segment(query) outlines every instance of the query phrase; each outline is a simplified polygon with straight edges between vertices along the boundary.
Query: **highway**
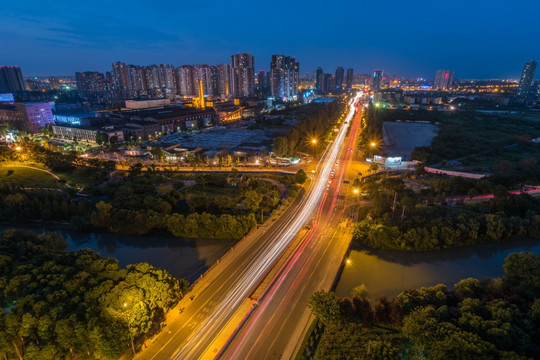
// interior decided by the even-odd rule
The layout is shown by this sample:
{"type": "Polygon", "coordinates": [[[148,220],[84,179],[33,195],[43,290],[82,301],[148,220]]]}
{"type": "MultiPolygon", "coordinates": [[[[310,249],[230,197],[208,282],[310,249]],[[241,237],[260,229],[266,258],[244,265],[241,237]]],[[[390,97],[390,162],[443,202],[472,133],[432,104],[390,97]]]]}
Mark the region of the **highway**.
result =
{"type": "Polygon", "coordinates": [[[323,196],[310,234],[285,266],[272,287],[228,347],[222,359],[290,359],[294,357],[299,345],[303,339],[304,331],[309,325],[312,313],[307,307],[309,297],[317,290],[330,288],[347,250],[353,230],[347,226],[343,216],[347,201],[342,198],[351,196],[352,189],[347,185],[342,186],[345,177],[351,178],[347,172],[353,153],[348,150],[353,149],[360,122],[359,116],[352,125],[349,137],[339,157],[339,162],[331,188],[323,196]]]}
{"type": "MultiPolygon", "coordinates": [[[[134,358],[139,359],[197,359],[203,357],[208,358],[208,354],[217,354],[220,349],[212,347],[213,342],[237,311],[245,302],[250,293],[275,261],[303,226],[311,222],[323,198],[328,198],[327,183],[336,160],[344,142],[348,125],[352,118],[355,110],[354,101],[351,101],[348,114],[334,141],[328,150],[318,174],[309,190],[292,204],[290,208],[261,236],[254,236],[254,241],[241,241],[233,251],[234,256],[227,256],[219,267],[219,271],[212,272],[198,283],[187,297],[183,299],[178,308],[183,309],[181,313],[171,312],[166,319],[167,326],[153,343],[148,344],[148,348],[134,358]]],[[[357,94],[355,101],[359,98],[357,94]]]]}

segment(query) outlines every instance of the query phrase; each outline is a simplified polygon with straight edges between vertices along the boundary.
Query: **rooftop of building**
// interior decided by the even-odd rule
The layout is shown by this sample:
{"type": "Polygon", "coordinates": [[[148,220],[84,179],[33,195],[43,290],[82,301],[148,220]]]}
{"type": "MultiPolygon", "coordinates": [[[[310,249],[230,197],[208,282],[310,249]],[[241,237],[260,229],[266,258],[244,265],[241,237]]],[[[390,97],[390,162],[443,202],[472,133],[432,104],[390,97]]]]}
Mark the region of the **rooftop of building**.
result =
{"type": "Polygon", "coordinates": [[[167,106],[165,107],[158,107],[146,109],[139,109],[127,110],[113,111],[114,114],[135,117],[135,116],[143,118],[145,117],[162,118],[177,116],[191,115],[192,114],[213,112],[212,108],[200,109],[188,107],[172,106],[167,106]]]}

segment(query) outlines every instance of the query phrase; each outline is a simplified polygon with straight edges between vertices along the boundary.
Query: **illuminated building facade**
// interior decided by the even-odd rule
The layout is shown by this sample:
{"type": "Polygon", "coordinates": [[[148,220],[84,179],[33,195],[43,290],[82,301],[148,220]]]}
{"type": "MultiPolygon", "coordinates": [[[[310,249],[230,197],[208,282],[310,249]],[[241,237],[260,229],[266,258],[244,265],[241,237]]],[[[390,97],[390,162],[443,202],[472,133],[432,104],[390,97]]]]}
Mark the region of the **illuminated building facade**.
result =
{"type": "Polygon", "coordinates": [[[236,97],[246,97],[253,96],[255,88],[254,83],[254,58],[251,54],[245,53],[234,55],[231,56],[232,78],[232,94],[236,97]]]}
{"type": "Polygon", "coordinates": [[[434,84],[434,88],[440,90],[447,90],[451,88],[453,80],[454,72],[453,70],[441,70],[443,69],[436,71],[436,76],[434,84]]]}
{"type": "Polygon", "coordinates": [[[18,112],[23,114],[24,119],[32,132],[36,132],[45,127],[45,125],[54,123],[54,118],[51,107],[51,103],[47,102],[37,102],[35,103],[16,103],[16,108],[18,112]]]}
{"type": "Polygon", "coordinates": [[[348,68],[346,74],[346,87],[347,89],[351,89],[352,87],[354,76],[354,69],[352,68],[348,68]]]}
{"type": "Polygon", "coordinates": [[[373,74],[372,83],[372,90],[374,91],[378,91],[381,87],[382,82],[383,70],[374,70],[373,74]]]}
{"type": "Polygon", "coordinates": [[[226,95],[230,94],[231,72],[231,64],[220,64],[216,66],[217,80],[216,78],[217,84],[217,93],[220,95],[226,95]]]}
{"type": "Polygon", "coordinates": [[[343,86],[344,76],[344,68],[340,66],[336,68],[335,75],[335,86],[336,90],[342,90],[343,86]]]}
{"type": "Polygon", "coordinates": [[[519,82],[516,95],[519,97],[527,97],[529,94],[532,88],[534,75],[537,63],[536,61],[532,60],[525,63],[519,82]]]}
{"type": "Polygon", "coordinates": [[[105,79],[103,74],[98,72],[93,72],[89,71],[84,73],[76,72],[75,74],[76,76],[77,88],[81,96],[84,97],[90,96],[91,94],[98,93],[105,91],[105,79]]]}
{"type": "Polygon", "coordinates": [[[291,100],[298,94],[299,76],[299,63],[292,57],[281,55],[272,55],[271,68],[271,74],[270,78],[271,82],[271,95],[276,99],[291,100]]]}
{"type": "Polygon", "coordinates": [[[317,91],[321,91],[321,82],[323,73],[323,69],[320,67],[319,66],[315,72],[315,82],[316,80],[315,88],[317,91]]]}

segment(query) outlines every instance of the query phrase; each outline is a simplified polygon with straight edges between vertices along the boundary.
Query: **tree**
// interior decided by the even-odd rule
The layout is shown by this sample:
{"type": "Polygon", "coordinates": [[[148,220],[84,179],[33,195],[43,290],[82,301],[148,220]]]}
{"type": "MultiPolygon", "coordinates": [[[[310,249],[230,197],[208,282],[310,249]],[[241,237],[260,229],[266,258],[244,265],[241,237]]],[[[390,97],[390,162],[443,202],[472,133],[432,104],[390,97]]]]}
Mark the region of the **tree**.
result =
{"type": "Polygon", "coordinates": [[[129,169],[130,176],[136,176],[140,174],[141,174],[143,166],[141,163],[137,162],[137,163],[131,165],[129,169]]]}
{"type": "Polygon", "coordinates": [[[540,295],[540,255],[530,252],[519,252],[517,253],[512,253],[507,256],[503,265],[504,273],[505,271],[504,281],[510,284],[518,286],[531,293],[534,295],[540,295]]]}
{"type": "Polygon", "coordinates": [[[367,288],[365,284],[361,284],[353,289],[352,291],[352,295],[353,297],[357,297],[363,299],[367,298],[368,297],[368,293],[367,288]]]}
{"type": "Polygon", "coordinates": [[[251,190],[245,192],[244,196],[244,200],[248,209],[253,212],[257,211],[264,196],[260,194],[255,191],[251,190]]]}
{"type": "Polygon", "coordinates": [[[434,338],[438,328],[439,319],[433,307],[429,306],[427,307],[423,307],[413,311],[407,316],[404,318],[402,332],[411,340],[416,344],[422,346],[428,346],[434,338]]]}
{"type": "Polygon", "coordinates": [[[280,156],[285,156],[289,155],[289,146],[287,137],[276,137],[273,144],[273,149],[276,155],[282,157],[280,156]]]}
{"type": "Polygon", "coordinates": [[[325,324],[335,323],[341,320],[342,316],[340,306],[337,298],[333,292],[329,292],[322,290],[312,294],[308,302],[308,306],[319,320],[325,324]]]}
{"type": "Polygon", "coordinates": [[[96,142],[98,145],[107,144],[109,138],[107,134],[102,132],[98,130],[96,133],[96,142]]]}
{"type": "Polygon", "coordinates": [[[303,169],[299,169],[295,175],[294,180],[295,182],[299,184],[303,184],[307,179],[307,175],[303,169]]]}
{"type": "Polygon", "coordinates": [[[97,227],[108,229],[112,224],[112,205],[103,201],[101,201],[96,204],[96,211],[92,212],[91,218],[92,224],[97,227]]]}
{"type": "Polygon", "coordinates": [[[150,152],[156,160],[161,160],[163,157],[163,150],[158,146],[152,146],[150,152]]]}

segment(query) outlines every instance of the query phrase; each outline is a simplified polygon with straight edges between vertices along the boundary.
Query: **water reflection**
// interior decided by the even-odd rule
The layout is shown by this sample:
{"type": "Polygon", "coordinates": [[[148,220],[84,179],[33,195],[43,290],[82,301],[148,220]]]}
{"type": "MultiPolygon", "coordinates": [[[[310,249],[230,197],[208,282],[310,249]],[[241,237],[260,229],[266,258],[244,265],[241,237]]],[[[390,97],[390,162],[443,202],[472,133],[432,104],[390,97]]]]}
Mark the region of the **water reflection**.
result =
{"type": "Polygon", "coordinates": [[[83,234],[61,231],[70,245],[68,251],[84,248],[89,248],[98,252],[103,256],[111,256],[117,258],[121,266],[139,262],[146,262],[169,271],[173,276],[180,277],[193,281],[208,269],[213,263],[227,252],[235,244],[232,240],[210,239],[183,239],[167,237],[151,237],[127,236],[104,233],[105,234],[83,234]]]}
{"type": "Polygon", "coordinates": [[[361,284],[365,284],[372,298],[382,294],[389,296],[395,296],[405,289],[409,288],[434,285],[441,283],[451,287],[461,279],[471,277],[481,279],[489,277],[498,277],[503,274],[502,265],[507,255],[512,252],[523,251],[531,251],[540,254],[540,242],[528,239],[522,239],[493,244],[485,244],[445,250],[416,253],[360,249],[352,249],[349,259],[352,261],[346,265],[336,288],[336,293],[340,296],[349,296],[353,288],[361,284]]]}
{"type": "MultiPolygon", "coordinates": [[[[234,245],[234,241],[217,239],[185,239],[156,236],[128,236],[105,233],[84,233],[61,230],[55,230],[64,236],[69,245],[68,251],[89,248],[99,253],[105,257],[113,257],[117,259],[120,266],[124,267],[129,264],[144,262],[168,270],[174,277],[182,277],[192,282],[202,274],[234,245]]],[[[36,232],[51,231],[50,229],[28,229],[36,232]]],[[[4,229],[12,227],[0,227],[0,232],[4,229]]]]}

